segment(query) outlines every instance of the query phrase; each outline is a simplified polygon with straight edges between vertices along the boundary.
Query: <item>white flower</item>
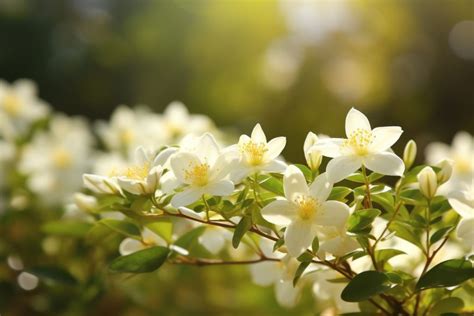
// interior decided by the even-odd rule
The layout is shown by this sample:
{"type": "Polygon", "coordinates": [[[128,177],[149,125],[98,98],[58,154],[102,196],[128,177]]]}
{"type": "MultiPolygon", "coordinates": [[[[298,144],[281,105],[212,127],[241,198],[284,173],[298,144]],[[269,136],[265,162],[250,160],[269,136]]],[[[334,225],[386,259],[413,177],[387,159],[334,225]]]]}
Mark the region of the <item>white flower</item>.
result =
{"type": "Polygon", "coordinates": [[[232,239],[233,234],[228,230],[222,227],[214,226],[206,226],[205,230],[198,239],[199,243],[207,250],[213,254],[219,253],[224,247],[226,243],[232,239]]]}
{"type": "Polygon", "coordinates": [[[402,133],[402,129],[397,126],[380,127],[372,129],[366,115],[353,108],[348,113],[346,119],[345,127],[347,139],[331,139],[323,141],[313,146],[325,156],[333,158],[327,165],[327,170],[328,176],[331,182],[336,182],[340,181],[359,169],[362,165],[375,172],[386,175],[401,176],[404,171],[404,162],[397,156],[389,151],[391,146],[397,141],[402,133]]]}
{"type": "Polygon", "coordinates": [[[33,122],[45,117],[49,112],[49,106],[37,97],[36,85],[30,80],[21,79],[15,82],[11,85],[0,79],[0,133],[3,133],[6,138],[13,138],[26,132],[33,122]]]}
{"type": "Polygon", "coordinates": [[[241,136],[237,145],[229,146],[228,151],[235,153],[240,157],[239,162],[231,172],[231,178],[234,182],[238,182],[247,176],[261,171],[266,172],[283,172],[286,168],[286,164],[283,162],[277,159],[283,150],[286,144],[286,137],[277,137],[267,142],[267,139],[259,123],[254,128],[250,137],[246,135],[241,136]]]}
{"type": "Polygon", "coordinates": [[[233,193],[234,188],[234,184],[226,178],[232,166],[234,160],[230,154],[221,152],[214,138],[211,134],[207,133],[196,139],[195,148],[182,148],[176,153],[171,156],[170,161],[171,170],[176,180],[176,184],[184,185],[183,190],[175,194],[171,201],[172,206],[177,207],[186,206],[195,202],[205,194],[220,196],[227,196],[233,193]]]}
{"type": "Polygon", "coordinates": [[[113,113],[109,122],[98,122],[97,129],[99,135],[109,150],[114,150],[119,151],[127,155],[132,154],[137,147],[142,146],[146,148],[155,150],[159,147],[166,143],[167,139],[163,132],[164,126],[160,115],[153,113],[146,107],[139,107],[132,109],[124,105],[120,105],[113,113]]]}
{"type": "Polygon", "coordinates": [[[449,197],[448,200],[453,209],[462,217],[457,229],[457,235],[464,243],[467,248],[472,248],[474,244],[474,186],[472,183],[469,185],[465,185],[463,189],[452,192],[449,197]]]}
{"type": "Polygon", "coordinates": [[[293,285],[293,281],[299,262],[294,258],[288,255],[285,255],[279,252],[272,253],[272,244],[265,240],[260,240],[260,247],[266,257],[269,258],[281,259],[281,261],[265,261],[250,265],[249,269],[254,283],[261,286],[265,286],[274,285],[277,302],[281,305],[288,308],[295,306],[301,293],[303,286],[304,276],[303,274],[295,288],[293,285]]]}
{"type": "Polygon", "coordinates": [[[474,138],[469,133],[461,131],[457,133],[453,139],[451,146],[438,142],[430,144],[426,147],[426,158],[428,163],[433,165],[437,164],[446,159],[452,161],[453,165],[453,173],[451,178],[444,186],[445,190],[450,191],[458,189],[462,183],[471,183],[474,176],[474,138]]]}
{"type": "Polygon", "coordinates": [[[322,237],[320,237],[320,244],[318,254],[321,257],[325,257],[327,252],[336,257],[340,257],[350,252],[355,250],[360,247],[358,243],[351,237],[347,235],[347,231],[345,225],[344,225],[348,218],[344,219],[341,219],[341,224],[337,226],[328,227],[322,228],[322,237]]]}
{"type": "Polygon", "coordinates": [[[317,170],[319,167],[322,161],[322,153],[313,145],[317,144],[320,139],[325,139],[329,138],[325,135],[321,135],[318,137],[315,133],[311,132],[309,132],[304,142],[304,146],[303,147],[306,161],[311,170],[317,170]]]}
{"type": "Polygon", "coordinates": [[[51,120],[48,131],[38,133],[28,145],[24,149],[19,165],[20,171],[28,176],[27,183],[30,189],[36,193],[47,203],[53,203],[63,202],[65,198],[68,199],[72,194],[80,189],[81,185],[81,176],[90,167],[93,139],[89,131],[88,125],[80,118],[70,118],[61,115],[57,115],[51,120]]]}
{"type": "Polygon", "coordinates": [[[151,155],[145,151],[144,147],[139,147],[136,151],[136,163],[125,170],[117,177],[118,185],[124,190],[133,194],[142,195],[153,194],[158,188],[161,175],[163,171],[163,166],[171,155],[177,150],[173,148],[168,148],[162,151],[153,159],[151,155]]]}
{"type": "Polygon", "coordinates": [[[151,247],[156,246],[166,246],[166,241],[156,234],[147,228],[144,228],[141,234],[142,236],[142,240],[139,240],[131,238],[126,238],[120,243],[119,248],[119,253],[123,256],[151,247]]]}
{"type": "Polygon", "coordinates": [[[336,201],[326,201],[331,191],[332,186],[328,181],[326,174],[324,173],[317,177],[309,188],[303,174],[297,167],[292,165],[287,168],[283,179],[285,198],[278,199],[265,206],[262,210],[262,216],[268,221],[277,225],[287,226],[285,233],[285,243],[288,249],[289,254],[295,257],[298,256],[309,247],[316,234],[316,230],[318,226],[339,226],[344,225],[350,211],[348,206],[343,203],[336,201]]]}
{"type": "Polygon", "coordinates": [[[184,104],[178,101],[171,102],[163,113],[162,119],[163,121],[163,129],[162,133],[165,133],[169,142],[179,140],[185,135],[191,134],[196,135],[200,135],[206,132],[213,132],[215,128],[213,123],[207,116],[203,115],[190,114],[184,104]]]}

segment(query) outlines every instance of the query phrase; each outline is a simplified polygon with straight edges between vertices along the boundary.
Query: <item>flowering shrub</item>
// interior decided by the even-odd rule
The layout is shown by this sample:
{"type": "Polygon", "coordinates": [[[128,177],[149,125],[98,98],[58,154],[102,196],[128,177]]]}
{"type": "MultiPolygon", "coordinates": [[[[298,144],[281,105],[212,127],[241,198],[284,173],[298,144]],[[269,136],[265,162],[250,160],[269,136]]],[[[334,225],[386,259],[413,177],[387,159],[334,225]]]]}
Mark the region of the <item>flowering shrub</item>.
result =
{"type": "MultiPolygon", "coordinates": [[[[143,108],[131,109],[124,106],[117,108],[110,121],[96,123],[97,140],[85,120],[52,113],[47,106],[35,97],[33,83],[22,81],[11,85],[0,83],[0,182],[3,216],[29,205],[39,210],[42,232],[50,236],[67,235],[88,241],[86,248],[103,247],[109,235],[121,236],[121,242],[112,250],[116,257],[107,262],[110,272],[132,274],[153,272],[165,264],[206,266],[219,265],[248,265],[253,281],[262,286],[274,285],[277,302],[286,307],[294,306],[304,290],[311,286],[320,310],[329,313],[363,312],[377,314],[430,315],[453,311],[472,311],[473,278],[472,255],[474,212],[474,149],[472,136],[462,131],[456,136],[452,146],[432,143],[427,149],[428,165],[413,166],[418,149],[414,141],[408,142],[401,158],[390,149],[404,132],[397,126],[373,128],[365,115],[354,108],[348,112],[345,123],[346,138],[335,138],[309,133],[303,147],[307,165],[289,163],[280,156],[286,144],[285,136],[268,140],[261,126],[257,123],[249,136],[244,134],[232,145],[232,136],[218,130],[208,117],[189,114],[183,104],[174,101],[161,116],[143,108]],[[52,216],[46,209],[65,204],[66,212],[52,216]]],[[[65,266],[60,270],[39,265],[29,267],[17,277],[21,287],[27,290],[36,287],[39,278],[74,283],[81,273],[65,266]]],[[[8,262],[11,269],[24,270],[21,258],[9,255],[8,262]]],[[[61,250],[47,242],[42,244],[50,255],[61,250]]]]}

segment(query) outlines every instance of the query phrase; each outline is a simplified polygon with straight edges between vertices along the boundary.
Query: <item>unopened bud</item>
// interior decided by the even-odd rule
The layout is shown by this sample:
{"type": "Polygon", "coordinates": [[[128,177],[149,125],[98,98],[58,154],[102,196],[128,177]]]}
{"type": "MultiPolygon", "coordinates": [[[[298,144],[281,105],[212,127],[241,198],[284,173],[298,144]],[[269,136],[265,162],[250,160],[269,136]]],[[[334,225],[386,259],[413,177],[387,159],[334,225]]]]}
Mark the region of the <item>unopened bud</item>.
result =
{"type": "Polygon", "coordinates": [[[404,148],[403,159],[406,169],[409,169],[412,165],[416,157],[417,153],[417,146],[414,140],[409,140],[404,148]]]}
{"type": "Polygon", "coordinates": [[[313,171],[318,169],[322,161],[322,156],[321,152],[313,147],[318,141],[318,137],[315,133],[311,132],[309,132],[305,140],[304,145],[304,151],[305,157],[307,164],[310,168],[313,171]]]}
{"type": "Polygon", "coordinates": [[[436,193],[438,185],[437,179],[437,175],[431,167],[426,167],[421,170],[417,176],[421,193],[426,197],[430,199],[434,197],[436,193]]]}
{"type": "Polygon", "coordinates": [[[85,212],[91,212],[98,207],[98,203],[96,198],[92,196],[87,195],[80,193],[76,193],[74,196],[74,202],[79,209],[85,212]]]}
{"type": "Polygon", "coordinates": [[[441,168],[437,175],[438,182],[440,185],[448,181],[450,178],[452,174],[453,170],[453,165],[452,161],[448,160],[443,160],[437,165],[441,168]]]}

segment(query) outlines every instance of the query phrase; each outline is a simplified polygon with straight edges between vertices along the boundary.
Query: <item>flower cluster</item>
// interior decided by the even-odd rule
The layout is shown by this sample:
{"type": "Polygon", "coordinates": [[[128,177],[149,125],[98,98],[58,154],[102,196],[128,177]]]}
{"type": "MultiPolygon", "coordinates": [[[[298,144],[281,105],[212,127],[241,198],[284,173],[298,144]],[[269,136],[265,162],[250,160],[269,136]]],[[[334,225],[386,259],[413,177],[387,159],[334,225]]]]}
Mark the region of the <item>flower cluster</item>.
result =
{"type": "MultiPolygon", "coordinates": [[[[208,117],[191,115],[182,103],[172,102],[161,116],[145,108],[118,107],[109,121],[96,123],[97,141],[93,136],[86,120],[58,115],[50,116],[46,106],[35,98],[30,85],[20,82],[11,86],[1,83],[0,88],[0,180],[7,179],[5,186],[20,182],[24,189],[10,192],[8,204],[14,208],[26,203],[38,200],[45,205],[68,205],[57,225],[82,228],[80,238],[93,239],[99,248],[108,235],[120,236],[120,242],[114,250],[119,256],[108,263],[112,272],[141,273],[155,271],[165,263],[189,265],[249,265],[252,278],[257,285],[274,285],[277,302],[286,307],[294,306],[305,289],[311,287],[320,312],[334,313],[361,312],[392,314],[438,313],[455,298],[463,304],[458,310],[470,310],[462,298],[469,296],[474,270],[471,263],[474,217],[474,149],[472,136],[463,131],[455,137],[452,147],[435,143],[427,147],[428,165],[413,166],[417,155],[416,142],[408,141],[401,159],[391,148],[404,132],[397,126],[373,128],[366,116],[355,108],[350,109],[345,120],[346,139],[308,133],[303,148],[306,164],[290,164],[281,155],[286,145],[286,137],[268,139],[260,124],[256,124],[251,133],[236,138],[219,131],[208,117]],[[4,117],[11,117],[6,124],[1,123],[4,117]]],[[[54,235],[65,232],[48,222],[46,233],[54,235]]]]}

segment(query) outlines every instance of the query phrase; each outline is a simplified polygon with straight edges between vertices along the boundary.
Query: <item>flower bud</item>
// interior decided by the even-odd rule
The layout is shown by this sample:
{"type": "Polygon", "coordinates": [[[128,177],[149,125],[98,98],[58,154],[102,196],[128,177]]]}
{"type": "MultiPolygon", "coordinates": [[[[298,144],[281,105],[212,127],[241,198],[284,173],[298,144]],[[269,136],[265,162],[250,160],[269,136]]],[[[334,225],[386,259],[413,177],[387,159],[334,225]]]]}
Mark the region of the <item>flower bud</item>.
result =
{"type": "Polygon", "coordinates": [[[85,212],[90,212],[97,208],[98,207],[98,203],[96,198],[92,196],[86,195],[81,193],[77,193],[75,194],[74,195],[74,202],[79,209],[85,212]]]}
{"type": "Polygon", "coordinates": [[[404,148],[403,159],[406,169],[409,169],[412,165],[416,157],[417,151],[417,146],[414,140],[409,140],[404,148]]]}
{"type": "Polygon", "coordinates": [[[304,149],[305,157],[307,164],[310,168],[313,171],[318,169],[322,161],[322,155],[320,151],[312,147],[318,142],[318,137],[315,133],[311,132],[309,132],[305,140],[304,145],[304,149]]]}
{"type": "Polygon", "coordinates": [[[437,177],[437,178],[439,185],[440,185],[448,181],[450,178],[452,174],[453,170],[453,162],[449,160],[443,160],[437,165],[442,169],[438,172],[437,177]]]}
{"type": "Polygon", "coordinates": [[[417,176],[418,181],[420,190],[424,196],[430,199],[434,197],[436,193],[438,185],[437,179],[437,175],[436,174],[431,167],[426,167],[421,170],[417,176]]]}

